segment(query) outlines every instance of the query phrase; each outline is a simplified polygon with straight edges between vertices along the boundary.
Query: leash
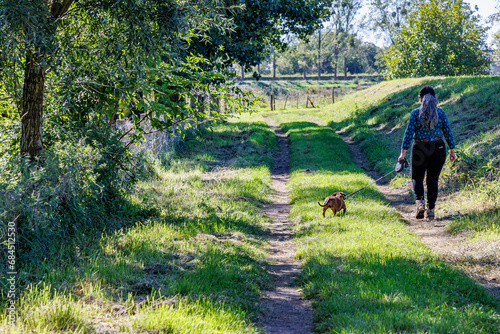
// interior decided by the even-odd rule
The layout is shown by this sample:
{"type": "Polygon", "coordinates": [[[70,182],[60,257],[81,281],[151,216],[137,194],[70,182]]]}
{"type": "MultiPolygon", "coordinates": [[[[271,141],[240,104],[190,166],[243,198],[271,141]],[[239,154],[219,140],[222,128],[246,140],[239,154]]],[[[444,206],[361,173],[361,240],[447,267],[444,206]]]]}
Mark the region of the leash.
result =
{"type": "Polygon", "coordinates": [[[404,160],[398,161],[394,169],[390,172],[381,177],[373,182],[362,188],[357,190],[354,192],[346,196],[345,198],[352,196],[362,190],[376,183],[377,182],[393,173],[400,173],[404,168],[408,168],[408,163],[405,158],[404,160]]]}
{"type": "Polygon", "coordinates": [[[357,190],[354,192],[346,196],[346,198],[350,197],[351,196],[368,187],[374,184],[384,178],[390,175],[391,174],[396,172],[397,171],[393,170],[392,171],[381,177],[373,182],[362,188],[357,190]]]}

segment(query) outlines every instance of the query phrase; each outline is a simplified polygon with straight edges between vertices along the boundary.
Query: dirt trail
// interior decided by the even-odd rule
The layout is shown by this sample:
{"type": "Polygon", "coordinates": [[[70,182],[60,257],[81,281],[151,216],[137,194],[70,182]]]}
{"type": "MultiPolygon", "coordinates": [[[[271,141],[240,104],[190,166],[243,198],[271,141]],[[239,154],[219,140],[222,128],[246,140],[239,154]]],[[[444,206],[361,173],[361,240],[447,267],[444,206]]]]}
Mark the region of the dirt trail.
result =
{"type": "Polygon", "coordinates": [[[294,281],[300,272],[300,262],[293,258],[295,245],[293,240],[292,223],[287,219],[290,209],[289,196],[286,186],[289,179],[289,165],[288,140],[285,135],[272,119],[265,117],[266,123],[273,128],[276,134],[280,148],[274,159],[275,163],[272,172],[272,186],[275,192],[274,202],[265,207],[265,214],[273,219],[270,226],[269,245],[270,260],[271,264],[269,269],[273,276],[273,289],[266,291],[262,299],[263,313],[260,319],[260,324],[266,333],[300,334],[311,333],[313,321],[312,316],[312,308],[309,302],[303,299],[301,290],[293,286],[294,281]]]}

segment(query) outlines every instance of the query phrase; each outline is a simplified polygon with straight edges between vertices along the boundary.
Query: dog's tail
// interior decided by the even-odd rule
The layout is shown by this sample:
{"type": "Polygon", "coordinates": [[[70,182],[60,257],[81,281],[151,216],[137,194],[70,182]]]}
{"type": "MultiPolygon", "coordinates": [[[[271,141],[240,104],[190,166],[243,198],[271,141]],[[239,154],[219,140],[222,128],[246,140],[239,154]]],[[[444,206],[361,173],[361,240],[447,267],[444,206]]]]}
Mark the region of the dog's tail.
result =
{"type": "Polygon", "coordinates": [[[320,203],[319,201],[318,204],[322,207],[327,206],[325,205],[320,204],[320,203]]]}

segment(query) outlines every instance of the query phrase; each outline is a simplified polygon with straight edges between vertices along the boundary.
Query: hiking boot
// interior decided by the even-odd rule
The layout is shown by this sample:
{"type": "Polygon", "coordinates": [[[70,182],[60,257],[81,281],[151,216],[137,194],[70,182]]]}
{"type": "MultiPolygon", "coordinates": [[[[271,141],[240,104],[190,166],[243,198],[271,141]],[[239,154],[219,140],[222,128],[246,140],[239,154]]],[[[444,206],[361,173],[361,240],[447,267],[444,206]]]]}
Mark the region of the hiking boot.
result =
{"type": "Polygon", "coordinates": [[[422,219],[424,218],[425,210],[426,212],[425,205],[425,200],[416,200],[417,213],[416,214],[416,219],[422,219]]]}
{"type": "Polygon", "coordinates": [[[434,209],[427,209],[427,219],[430,220],[434,220],[435,216],[434,211],[434,209]]]}

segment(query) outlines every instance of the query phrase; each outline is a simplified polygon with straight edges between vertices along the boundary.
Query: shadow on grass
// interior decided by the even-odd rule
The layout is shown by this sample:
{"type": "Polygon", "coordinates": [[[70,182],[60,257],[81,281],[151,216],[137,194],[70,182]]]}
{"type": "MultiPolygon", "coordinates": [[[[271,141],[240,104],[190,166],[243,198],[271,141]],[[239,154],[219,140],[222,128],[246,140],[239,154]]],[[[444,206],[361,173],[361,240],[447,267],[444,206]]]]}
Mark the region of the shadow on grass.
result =
{"type": "MultiPolygon", "coordinates": [[[[95,278],[123,291],[125,296],[129,293],[140,295],[150,295],[153,290],[160,290],[163,295],[180,295],[192,298],[207,297],[226,302],[247,312],[255,312],[255,305],[260,290],[269,283],[269,278],[256,248],[246,239],[254,236],[241,234],[236,238],[223,236],[217,237],[210,233],[221,228],[214,228],[209,219],[203,221],[176,217],[172,217],[170,224],[154,223],[140,227],[133,237],[128,239],[121,236],[109,239],[108,243],[112,252],[102,256],[91,268],[95,278]],[[176,237],[157,241],[155,236],[163,235],[165,231],[182,226],[191,232],[183,238],[176,237]]],[[[225,224],[229,227],[232,234],[248,229],[246,224],[236,221],[226,220],[225,224]]]]}
{"type": "Polygon", "coordinates": [[[185,159],[191,159],[193,165],[198,165],[200,161],[205,163],[208,169],[218,166],[230,165],[236,168],[259,165],[272,166],[272,154],[277,144],[274,134],[267,125],[259,123],[251,123],[239,122],[237,123],[225,123],[223,132],[219,130],[201,129],[195,134],[193,133],[188,136],[188,140],[184,141],[179,144],[178,158],[185,159]]]}
{"type": "Polygon", "coordinates": [[[281,126],[288,131],[291,144],[292,158],[290,162],[292,171],[291,191],[294,202],[292,213],[302,221],[297,235],[305,247],[299,251],[304,261],[300,283],[307,298],[312,299],[316,312],[316,330],[321,333],[378,333],[411,332],[460,333],[464,332],[493,333],[498,330],[500,323],[496,310],[500,305],[487,291],[458,270],[443,262],[435,260],[431,253],[400,224],[396,215],[388,209],[382,195],[374,188],[366,188],[360,197],[347,204],[348,215],[344,216],[322,218],[320,208],[316,214],[317,197],[330,192],[345,189],[353,190],[369,182],[369,178],[356,166],[347,146],[331,129],[318,127],[308,122],[290,122],[281,126]],[[306,170],[317,169],[312,172],[306,170]]]}
{"type": "Polygon", "coordinates": [[[324,260],[325,254],[321,257],[310,257],[304,265],[303,283],[307,283],[305,291],[306,297],[315,299],[317,313],[316,320],[318,324],[316,328],[319,332],[364,332],[368,333],[391,332],[434,332],[450,333],[469,332],[494,333],[498,330],[499,322],[495,310],[499,305],[492,296],[459,271],[442,262],[434,261],[419,262],[403,257],[384,258],[371,253],[367,250],[357,256],[341,258],[330,255],[328,262],[324,260]]]}

